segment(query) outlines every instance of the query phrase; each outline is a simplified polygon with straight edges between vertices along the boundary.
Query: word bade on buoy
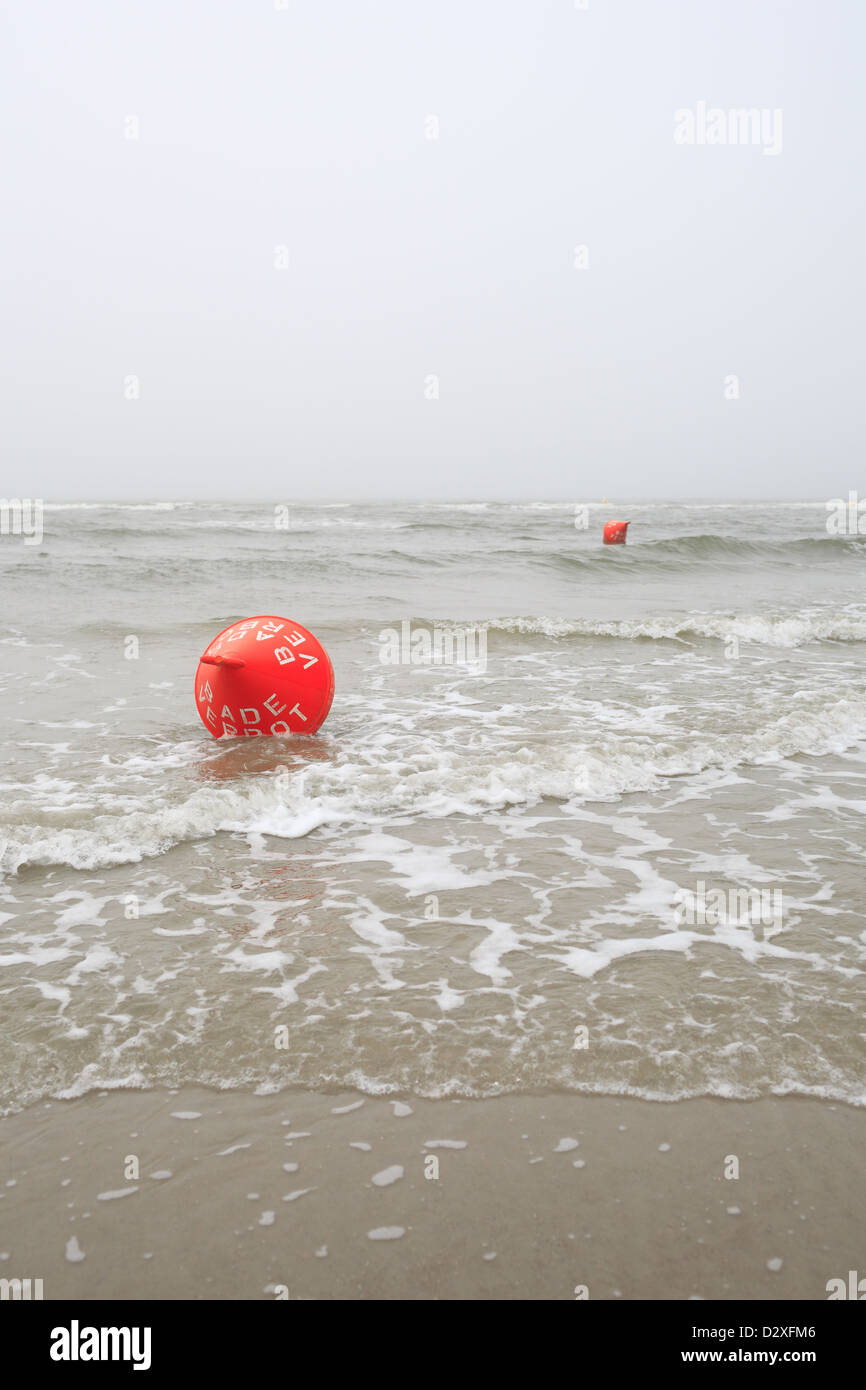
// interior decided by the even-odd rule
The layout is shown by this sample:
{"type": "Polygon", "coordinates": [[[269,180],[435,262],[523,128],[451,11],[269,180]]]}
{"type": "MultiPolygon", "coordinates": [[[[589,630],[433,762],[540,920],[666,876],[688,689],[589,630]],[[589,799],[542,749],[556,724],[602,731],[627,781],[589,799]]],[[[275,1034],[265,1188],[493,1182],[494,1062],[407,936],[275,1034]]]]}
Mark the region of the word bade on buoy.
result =
{"type": "Polygon", "coordinates": [[[603,543],[608,545],[613,544],[625,544],[626,540],[626,531],[631,522],[613,521],[609,521],[604,525],[603,532],[603,543]]]}
{"type": "Polygon", "coordinates": [[[264,615],[237,621],[218,634],[201,657],[196,675],[196,706],[202,721],[215,738],[242,736],[269,736],[316,732],[328,716],[334,693],[334,672],[328,655],[313,634],[294,621],[281,617],[264,615]]]}

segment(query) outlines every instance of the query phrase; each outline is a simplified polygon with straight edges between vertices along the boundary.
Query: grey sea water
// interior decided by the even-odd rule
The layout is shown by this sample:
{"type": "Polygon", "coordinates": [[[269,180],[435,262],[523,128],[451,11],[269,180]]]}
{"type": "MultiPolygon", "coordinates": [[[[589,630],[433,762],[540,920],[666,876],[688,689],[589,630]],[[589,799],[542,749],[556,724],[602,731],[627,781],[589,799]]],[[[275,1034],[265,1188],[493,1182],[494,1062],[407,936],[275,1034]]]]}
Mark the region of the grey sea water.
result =
{"type": "Polygon", "coordinates": [[[863,813],[866,808],[866,537],[828,533],[825,503],[655,503],[618,500],[579,511],[572,502],[303,504],[277,516],[269,503],[46,503],[42,543],[0,536],[3,759],[0,816],[0,987],[4,1024],[0,1092],[5,1109],[96,1088],[193,1083],[264,1090],[293,1086],[465,1095],[558,1088],[645,1096],[811,1094],[864,1103],[863,813]],[[200,653],[223,626],[254,613],[291,617],[317,633],[337,673],[333,711],[312,738],[212,740],[197,717],[192,683],[200,653]],[[468,664],[383,661],[388,636],[456,625],[484,642],[484,660],[468,664]],[[627,547],[602,547],[601,525],[611,516],[633,521],[627,547]]]}

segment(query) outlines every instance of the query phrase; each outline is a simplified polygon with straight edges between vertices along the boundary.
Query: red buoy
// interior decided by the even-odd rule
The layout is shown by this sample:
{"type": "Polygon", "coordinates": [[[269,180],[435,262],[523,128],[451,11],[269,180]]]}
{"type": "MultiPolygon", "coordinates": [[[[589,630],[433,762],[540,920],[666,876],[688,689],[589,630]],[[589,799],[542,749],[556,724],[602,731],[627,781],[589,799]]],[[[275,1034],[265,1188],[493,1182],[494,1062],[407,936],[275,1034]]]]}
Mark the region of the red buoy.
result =
{"type": "Polygon", "coordinates": [[[262,615],[235,622],[217,635],[201,657],[196,676],[196,706],[204,724],[215,738],[242,736],[266,736],[316,732],[328,716],[334,693],[334,673],[329,657],[314,635],[296,622],[282,617],[262,615]]]}
{"type": "Polygon", "coordinates": [[[603,540],[604,544],[624,544],[626,541],[626,531],[631,522],[613,521],[609,521],[604,525],[603,532],[603,540]]]}

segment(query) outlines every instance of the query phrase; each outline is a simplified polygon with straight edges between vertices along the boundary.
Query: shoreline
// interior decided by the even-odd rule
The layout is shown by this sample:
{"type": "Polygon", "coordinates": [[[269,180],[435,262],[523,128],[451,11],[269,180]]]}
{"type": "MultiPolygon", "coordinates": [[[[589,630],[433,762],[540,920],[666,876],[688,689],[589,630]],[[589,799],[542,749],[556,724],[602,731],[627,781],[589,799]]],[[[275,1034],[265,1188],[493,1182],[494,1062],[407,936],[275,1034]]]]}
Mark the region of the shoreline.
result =
{"type": "Polygon", "coordinates": [[[584,1287],[589,1299],[827,1299],[826,1282],[863,1268],[866,1219],[860,1201],[866,1167],[866,1111],[845,1104],[797,1096],[740,1101],[711,1098],[669,1102],[567,1093],[442,1100],[299,1091],[262,1095],[185,1086],[177,1090],[115,1091],[38,1104],[0,1120],[0,1278],[42,1278],[45,1298],[87,1299],[574,1299],[584,1287]]]}

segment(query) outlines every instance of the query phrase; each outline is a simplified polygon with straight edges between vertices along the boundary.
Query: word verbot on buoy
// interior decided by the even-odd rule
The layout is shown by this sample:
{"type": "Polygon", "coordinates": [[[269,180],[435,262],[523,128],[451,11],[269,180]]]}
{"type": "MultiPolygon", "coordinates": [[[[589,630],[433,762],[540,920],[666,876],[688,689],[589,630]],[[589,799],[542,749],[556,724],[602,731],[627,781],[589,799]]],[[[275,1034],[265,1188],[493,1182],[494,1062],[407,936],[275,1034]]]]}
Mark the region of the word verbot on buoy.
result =
{"type": "Polygon", "coordinates": [[[630,524],[629,520],[625,522],[619,521],[609,521],[604,525],[603,532],[603,543],[608,545],[615,544],[625,544],[627,529],[630,524]]]}
{"type": "Polygon", "coordinates": [[[328,716],[334,693],[334,672],[327,653],[313,634],[291,619],[264,615],[238,621],[217,634],[200,659],[195,685],[196,705],[202,721],[215,738],[242,736],[268,736],[316,732],[328,716]]]}

